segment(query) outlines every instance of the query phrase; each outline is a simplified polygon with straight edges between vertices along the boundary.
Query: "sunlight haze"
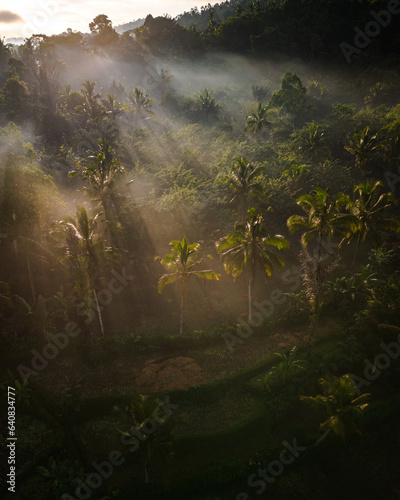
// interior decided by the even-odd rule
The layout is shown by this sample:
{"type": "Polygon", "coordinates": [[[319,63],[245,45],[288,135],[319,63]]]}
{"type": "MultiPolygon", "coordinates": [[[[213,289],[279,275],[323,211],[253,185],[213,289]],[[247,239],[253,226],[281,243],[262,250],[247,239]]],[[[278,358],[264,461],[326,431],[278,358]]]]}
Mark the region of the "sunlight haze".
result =
{"type": "Polygon", "coordinates": [[[115,2],[98,1],[58,0],[38,0],[34,1],[26,0],[12,1],[6,0],[1,3],[0,14],[0,37],[10,38],[15,37],[30,37],[33,33],[58,34],[65,31],[69,28],[84,32],[89,32],[88,25],[96,15],[104,13],[112,20],[114,27],[144,17],[148,14],[159,16],[166,13],[174,17],[196,6],[200,9],[204,2],[193,2],[184,0],[171,2],[155,0],[141,1],[131,1],[123,0],[115,2]]]}

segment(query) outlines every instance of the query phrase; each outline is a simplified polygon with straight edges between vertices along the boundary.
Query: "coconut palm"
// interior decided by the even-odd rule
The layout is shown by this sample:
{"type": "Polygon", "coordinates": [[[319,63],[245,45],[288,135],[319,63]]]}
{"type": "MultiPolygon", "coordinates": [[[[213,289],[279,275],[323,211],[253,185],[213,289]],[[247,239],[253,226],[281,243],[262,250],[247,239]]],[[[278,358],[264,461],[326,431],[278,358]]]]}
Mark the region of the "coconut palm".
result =
{"type": "Polygon", "coordinates": [[[301,242],[304,246],[317,237],[319,242],[318,249],[319,256],[322,248],[322,239],[324,236],[332,238],[344,228],[350,224],[349,220],[342,218],[341,209],[348,201],[348,197],[342,194],[337,195],[336,197],[329,194],[329,189],[324,189],[316,187],[313,194],[303,195],[296,200],[297,204],[302,208],[306,215],[292,215],[287,221],[290,232],[294,232],[300,229],[306,229],[301,238],[301,242]]]}
{"type": "Polygon", "coordinates": [[[137,87],[127,95],[132,106],[132,112],[136,115],[138,119],[138,123],[144,120],[146,120],[152,117],[155,117],[152,107],[153,100],[149,98],[149,94],[141,90],[137,87]]]}
{"type": "Polygon", "coordinates": [[[354,262],[360,243],[366,240],[367,236],[371,236],[377,249],[382,246],[382,232],[387,231],[400,232],[400,223],[396,219],[385,218],[385,210],[390,207],[394,199],[390,193],[382,193],[383,184],[379,181],[374,182],[367,182],[354,187],[355,200],[348,203],[348,208],[350,212],[350,216],[352,231],[348,231],[346,235],[347,239],[351,239],[355,235],[357,235],[357,241],[353,261],[354,262]]]}
{"type": "Polygon", "coordinates": [[[104,211],[107,227],[107,240],[111,243],[111,235],[108,227],[116,227],[117,223],[116,219],[114,201],[114,190],[116,182],[125,174],[125,170],[120,161],[115,158],[113,150],[107,140],[99,139],[98,144],[98,154],[89,156],[86,162],[79,163],[80,171],[73,171],[68,174],[70,178],[80,173],[83,179],[89,179],[89,195],[94,199],[100,202],[104,211]]]}
{"type": "Polygon", "coordinates": [[[100,117],[103,113],[102,107],[99,101],[101,94],[95,92],[96,82],[92,82],[86,79],[82,86],[81,95],[83,96],[84,102],[77,110],[82,112],[86,118],[88,122],[96,122],[100,117]]]}
{"type": "Polygon", "coordinates": [[[241,215],[244,219],[245,209],[249,195],[256,195],[261,193],[262,188],[261,184],[257,181],[258,176],[262,173],[264,167],[247,162],[245,158],[241,157],[233,160],[230,172],[226,179],[226,180],[233,194],[233,196],[229,203],[232,203],[238,199],[241,215]]]}
{"type": "Polygon", "coordinates": [[[232,275],[235,280],[243,271],[246,267],[248,270],[248,310],[249,308],[248,318],[250,323],[252,320],[252,291],[257,265],[262,268],[265,276],[270,276],[272,272],[273,267],[283,267],[284,263],[281,257],[274,252],[270,247],[274,247],[279,250],[288,248],[289,244],[285,238],[281,235],[270,235],[265,228],[263,224],[263,217],[260,213],[256,215],[255,208],[250,208],[248,212],[245,224],[235,224],[234,232],[219,240],[216,244],[217,252],[221,254],[226,272],[232,275]]]}
{"type": "Polygon", "coordinates": [[[129,432],[120,431],[123,435],[138,439],[140,443],[138,450],[144,465],[145,483],[148,483],[150,479],[150,473],[157,461],[162,463],[162,470],[165,471],[165,466],[169,459],[173,443],[172,438],[172,433],[173,427],[168,413],[160,412],[160,404],[155,400],[147,396],[142,395],[138,395],[131,400],[130,405],[123,411],[131,427],[129,432]],[[151,433],[148,426],[149,422],[152,424],[151,433]]]}
{"type": "Polygon", "coordinates": [[[108,93],[106,97],[106,99],[102,99],[102,105],[104,106],[106,115],[107,116],[114,120],[120,115],[124,112],[123,111],[121,103],[117,100],[115,96],[110,93],[108,93]]]}
{"type": "Polygon", "coordinates": [[[184,313],[187,307],[188,283],[190,279],[197,278],[207,280],[219,280],[220,275],[215,273],[211,270],[197,270],[196,268],[207,258],[212,258],[209,256],[199,259],[198,254],[200,247],[199,243],[188,244],[186,237],[184,236],[182,241],[171,241],[172,253],[167,254],[162,257],[156,257],[155,259],[160,261],[167,269],[169,272],[161,276],[158,285],[158,290],[161,294],[166,285],[174,283],[178,284],[181,294],[180,319],[180,335],[183,331],[184,313]]]}
{"type": "Polygon", "coordinates": [[[307,157],[311,159],[313,163],[317,164],[320,156],[324,149],[324,133],[320,131],[320,127],[314,123],[313,121],[307,130],[305,135],[301,139],[301,144],[299,148],[307,157]]]}
{"type": "Polygon", "coordinates": [[[64,231],[66,244],[65,253],[75,270],[77,275],[76,286],[79,295],[84,298],[86,303],[89,305],[93,296],[96,306],[100,328],[102,335],[104,335],[104,326],[101,311],[96,292],[96,274],[99,268],[99,256],[102,250],[103,245],[102,241],[96,241],[97,218],[102,214],[98,213],[94,218],[90,218],[85,207],[77,207],[75,218],[68,217],[61,221],[60,224],[64,231]]]}
{"type": "Polygon", "coordinates": [[[341,212],[341,208],[348,202],[348,197],[342,194],[331,196],[328,189],[316,187],[313,194],[303,195],[297,199],[297,203],[307,215],[293,215],[286,221],[291,233],[301,229],[307,229],[301,236],[301,241],[303,248],[301,255],[303,276],[303,280],[306,290],[306,294],[311,307],[311,318],[309,343],[311,344],[314,329],[318,319],[321,302],[320,294],[323,285],[336,263],[335,259],[329,266],[324,264],[325,258],[321,255],[324,244],[324,237],[331,238],[344,231],[350,231],[354,226],[351,219],[344,217],[341,212]],[[307,244],[315,238],[318,242],[314,257],[308,252],[307,244]]]}
{"type": "Polygon", "coordinates": [[[323,395],[318,395],[314,397],[308,396],[301,396],[300,399],[308,402],[317,407],[321,407],[325,408],[328,418],[320,424],[321,429],[328,432],[332,431],[344,441],[349,434],[354,433],[362,434],[357,421],[369,404],[365,402],[370,395],[365,393],[356,398],[356,389],[350,375],[345,375],[341,377],[322,378],[319,381],[323,391],[323,395]]]}
{"type": "Polygon", "coordinates": [[[247,117],[247,121],[246,130],[252,131],[255,135],[260,136],[262,132],[263,128],[271,128],[272,124],[267,118],[269,107],[268,109],[268,105],[264,105],[260,102],[258,105],[257,111],[248,116],[247,117]]]}
{"type": "Polygon", "coordinates": [[[349,145],[345,146],[345,149],[355,156],[356,162],[356,166],[359,167],[366,165],[373,155],[378,151],[377,136],[372,134],[368,126],[362,131],[361,135],[358,131],[354,132],[352,140],[348,137],[349,141],[349,145]]]}
{"type": "Polygon", "coordinates": [[[107,212],[107,206],[108,196],[117,178],[126,172],[120,161],[114,158],[114,152],[107,140],[100,139],[98,146],[98,154],[87,158],[92,161],[88,166],[83,166],[82,177],[88,179],[90,184],[90,195],[94,198],[99,198],[104,208],[105,212],[107,212]]]}

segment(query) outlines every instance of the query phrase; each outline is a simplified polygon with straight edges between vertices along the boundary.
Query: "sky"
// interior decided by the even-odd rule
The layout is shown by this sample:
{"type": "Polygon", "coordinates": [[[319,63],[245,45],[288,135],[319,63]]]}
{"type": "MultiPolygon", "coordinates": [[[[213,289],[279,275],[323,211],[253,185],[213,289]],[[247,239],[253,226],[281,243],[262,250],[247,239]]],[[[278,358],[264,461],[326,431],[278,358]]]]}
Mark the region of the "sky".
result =
{"type": "Polygon", "coordinates": [[[208,3],[188,0],[93,0],[1,0],[0,7],[0,38],[20,37],[26,38],[34,34],[60,34],[69,28],[84,32],[89,32],[88,25],[97,14],[106,14],[115,26],[145,17],[148,13],[155,16],[167,13],[173,17],[196,6],[199,8],[208,3]]]}

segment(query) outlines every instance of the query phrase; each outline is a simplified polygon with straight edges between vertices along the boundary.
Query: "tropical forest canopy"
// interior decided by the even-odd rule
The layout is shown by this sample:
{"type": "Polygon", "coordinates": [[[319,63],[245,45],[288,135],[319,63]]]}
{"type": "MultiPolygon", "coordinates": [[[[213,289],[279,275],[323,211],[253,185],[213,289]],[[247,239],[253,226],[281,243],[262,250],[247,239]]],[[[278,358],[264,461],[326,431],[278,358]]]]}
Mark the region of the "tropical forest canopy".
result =
{"type": "Polygon", "coordinates": [[[323,458],[343,472],[343,483],[354,492],[346,498],[367,498],[373,491],[390,499],[399,462],[393,446],[382,451],[382,442],[397,432],[399,366],[394,367],[400,323],[399,219],[400,167],[400,6],[395,1],[339,0],[231,1],[185,12],[176,18],[148,16],[138,27],[120,33],[106,14],[95,15],[86,35],[70,30],[58,35],[35,34],[18,47],[0,40],[0,318],[4,384],[16,387],[21,439],[17,498],[63,498],[89,489],[94,498],[131,498],[134,487],[141,498],[248,499],[269,482],[257,469],[279,455],[283,440],[295,438],[308,445],[303,457],[270,488],[270,498],[299,498],[300,488],[312,499],[340,497],[332,477],[317,465],[323,458]],[[98,488],[85,480],[94,467],[117,448],[125,460],[98,488]],[[155,429],[143,439],[144,427],[168,394],[175,407],[156,420],[155,429]],[[369,478],[366,448],[386,465],[381,474],[369,478]],[[366,379],[364,361],[384,352],[393,365],[385,370],[375,361],[366,379]],[[345,469],[354,466],[365,482],[357,492],[345,469]],[[174,373],[145,379],[157,364],[174,373]],[[47,354],[55,341],[56,356],[47,354]],[[136,440],[138,452],[127,449],[136,440]],[[321,415],[305,402],[323,409],[321,415]],[[142,433],[140,443],[131,429],[142,433]]]}

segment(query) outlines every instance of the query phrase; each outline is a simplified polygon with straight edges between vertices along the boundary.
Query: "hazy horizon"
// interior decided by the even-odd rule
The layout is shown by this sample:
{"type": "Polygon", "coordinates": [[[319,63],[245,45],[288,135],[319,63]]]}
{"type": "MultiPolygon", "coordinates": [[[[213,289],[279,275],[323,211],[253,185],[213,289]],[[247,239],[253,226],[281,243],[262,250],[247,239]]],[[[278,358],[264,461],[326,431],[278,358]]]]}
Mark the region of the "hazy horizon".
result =
{"type": "Polygon", "coordinates": [[[206,3],[183,0],[178,0],[173,3],[163,0],[159,1],[151,0],[130,2],[126,0],[121,0],[112,3],[103,1],[97,2],[90,0],[82,1],[72,0],[68,1],[62,0],[43,0],[37,1],[21,0],[17,3],[5,0],[0,11],[0,37],[8,39],[13,38],[26,38],[38,33],[49,35],[60,34],[70,28],[78,31],[89,32],[88,24],[99,14],[106,14],[111,20],[114,26],[131,22],[149,15],[157,16],[168,14],[174,17],[197,6],[199,8],[206,3]]]}

